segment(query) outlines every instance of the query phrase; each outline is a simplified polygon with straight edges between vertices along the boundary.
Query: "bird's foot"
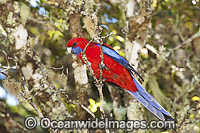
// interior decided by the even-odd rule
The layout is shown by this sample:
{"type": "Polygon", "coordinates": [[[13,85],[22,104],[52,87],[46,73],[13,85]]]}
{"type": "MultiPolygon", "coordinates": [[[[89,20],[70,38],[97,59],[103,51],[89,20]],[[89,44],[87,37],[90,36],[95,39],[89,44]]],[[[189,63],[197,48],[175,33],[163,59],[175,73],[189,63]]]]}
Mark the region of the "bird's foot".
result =
{"type": "Polygon", "coordinates": [[[109,70],[104,63],[100,63],[99,66],[99,68],[103,70],[104,69],[109,70]]]}

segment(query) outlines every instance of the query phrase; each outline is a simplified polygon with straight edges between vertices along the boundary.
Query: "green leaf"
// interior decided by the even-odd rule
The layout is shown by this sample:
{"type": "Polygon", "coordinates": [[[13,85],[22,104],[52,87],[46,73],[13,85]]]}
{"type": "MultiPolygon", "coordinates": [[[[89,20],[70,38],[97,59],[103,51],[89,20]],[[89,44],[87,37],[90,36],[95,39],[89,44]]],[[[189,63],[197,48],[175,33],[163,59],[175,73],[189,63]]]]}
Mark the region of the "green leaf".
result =
{"type": "Polygon", "coordinates": [[[122,42],[124,42],[125,41],[123,37],[119,36],[116,36],[116,39],[122,42]]]}
{"type": "Polygon", "coordinates": [[[30,30],[35,36],[38,32],[36,28],[32,27],[31,26],[30,30]]]}

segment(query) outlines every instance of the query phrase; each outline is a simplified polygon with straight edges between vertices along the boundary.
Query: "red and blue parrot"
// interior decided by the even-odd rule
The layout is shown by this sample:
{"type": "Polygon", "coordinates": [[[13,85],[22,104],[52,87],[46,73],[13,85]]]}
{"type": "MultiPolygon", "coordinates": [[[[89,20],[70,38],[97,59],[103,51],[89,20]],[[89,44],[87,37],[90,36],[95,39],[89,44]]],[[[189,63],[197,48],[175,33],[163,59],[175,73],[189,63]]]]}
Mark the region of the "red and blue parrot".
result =
{"type": "MultiPolygon", "coordinates": [[[[103,55],[103,63],[106,65],[102,68],[100,65],[101,60],[100,56],[101,52],[100,46],[101,47],[99,43],[91,42],[87,48],[85,52],[85,54],[88,60],[91,64],[91,67],[95,75],[99,80],[100,76],[100,69],[102,69],[103,73],[102,77],[106,80],[103,81],[111,82],[123,88],[142,104],[157,117],[161,120],[165,121],[166,120],[173,120],[169,112],[168,112],[150,95],[137,80],[134,76],[133,74],[135,73],[139,75],[141,79],[141,77],[136,71],[129,63],[127,60],[126,60],[115,51],[111,46],[104,44],[102,45],[103,55]]],[[[67,47],[72,47],[72,52],[78,56],[82,61],[84,63],[85,63],[82,57],[81,53],[89,42],[89,41],[84,38],[80,37],[76,38],[72,38],[67,44],[67,47]]]]}

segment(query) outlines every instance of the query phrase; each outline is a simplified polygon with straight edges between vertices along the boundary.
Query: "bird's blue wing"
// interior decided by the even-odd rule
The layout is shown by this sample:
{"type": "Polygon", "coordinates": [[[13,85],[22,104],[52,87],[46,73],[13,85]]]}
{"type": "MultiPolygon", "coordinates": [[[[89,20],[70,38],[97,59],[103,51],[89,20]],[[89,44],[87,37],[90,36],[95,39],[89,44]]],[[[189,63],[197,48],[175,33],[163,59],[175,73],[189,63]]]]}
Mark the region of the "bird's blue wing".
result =
{"type": "MultiPolygon", "coordinates": [[[[127,68],[129,64],[128,61],[127,61],[117,53],[117,52],[110,48],[104,45],[102,47],[104,54],[105,54],[110,57],[114,60],[122,65],[127,68]]],[[[100,44],[98,44],[96,45],[100,47],[100,44]]]]}
{"type": "MultiPolygon", "coordinates": [[[[117,62],[126,68],[131,74],[132,75],[131,71],[132,73],[132,71],[135,72],[143,81],[143,79],[137,72],[129,63],[127,60],[126,60],[121,56],[114,50],[104,45],[102,47],[104,54],[105,54],[110,57],[117,62]]],[[[97,46],[101,47],[100,44],[97,44],[97,46]]]]}

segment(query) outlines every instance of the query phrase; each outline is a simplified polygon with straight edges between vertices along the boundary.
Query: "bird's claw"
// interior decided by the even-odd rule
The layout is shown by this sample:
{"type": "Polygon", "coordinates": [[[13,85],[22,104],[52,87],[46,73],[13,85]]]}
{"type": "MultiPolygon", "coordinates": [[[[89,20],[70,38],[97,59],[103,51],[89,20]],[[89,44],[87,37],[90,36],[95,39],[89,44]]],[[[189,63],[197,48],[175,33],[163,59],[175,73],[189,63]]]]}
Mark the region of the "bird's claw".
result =
{"type": "Polygon", "coordinates": [[[104,63],[100,63],[99,66],[100,69],[104,69],[109,70],[104,63]]]}

